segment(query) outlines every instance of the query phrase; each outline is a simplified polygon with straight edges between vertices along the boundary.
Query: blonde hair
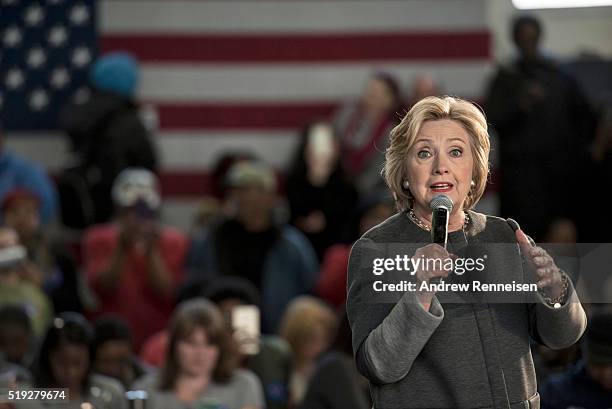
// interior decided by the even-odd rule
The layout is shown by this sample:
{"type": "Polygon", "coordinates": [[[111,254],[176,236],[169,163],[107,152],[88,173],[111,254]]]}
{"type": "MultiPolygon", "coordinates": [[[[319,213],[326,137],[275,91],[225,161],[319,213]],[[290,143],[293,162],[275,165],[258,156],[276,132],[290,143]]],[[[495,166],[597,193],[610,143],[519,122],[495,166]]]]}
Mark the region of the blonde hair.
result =
{"type": "Polygon", "coordinates": [[[329,338],[330,343],[333,338],[337,325],[337,319],[333,310],[326,304],[322,301],[312,296],[299,296],[292,301],[283,315],[279,328],[279,335],[287,341],[294,352],[299,351],[303,345],[309,342],[314,332],[319,328],[323,328],[329,338]]]}
{"type": "Polygon", "coordinates": [[[417,102],[390,133],[390,143],[385,155],[385,163],[382,175],[393,194],[399,211],[405,211],[412,208],[414,200],[409,190],[402,186],[407,177],[407,154],[414,144],[419,131],[425,121],[447,119],[459,122],[470,136],[470,144],[474,160],[473,177],[474,185],[464,203],[464,209],[471,209],[478,201],[484,192],[489,172],[489,157],[490,145],[486,119],[484,115],[477,106],[470,102],[459,98],[447,96],[424,98],[417,102]]]}

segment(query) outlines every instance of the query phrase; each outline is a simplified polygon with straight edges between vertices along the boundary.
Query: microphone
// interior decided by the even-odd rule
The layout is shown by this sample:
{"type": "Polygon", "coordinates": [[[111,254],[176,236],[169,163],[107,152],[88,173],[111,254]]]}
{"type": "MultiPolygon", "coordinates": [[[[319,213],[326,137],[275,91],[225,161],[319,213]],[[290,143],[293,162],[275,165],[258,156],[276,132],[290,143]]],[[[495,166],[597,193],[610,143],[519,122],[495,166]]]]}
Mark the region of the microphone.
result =
{"type": "Polygon", "coordinates": [[[431,236],[432,242],[438,244],[446,249],[447,244],[449,216],[453,208],[453,202],[447,195],[437,195],[431,200],[429,205],[432,212],[432,219],[431,236]]]}
{"type": "MultiPolygon", "coordinates": [[[[432,213],[431,238],[432,242],[438,244],[446,249],[448,234],[448,227],[449,217],[453,207],[453,202],[448,196],[440,194],[436,196],[430,201],[429,205],[432,213]]],[[[439,284],[441,281],[441,277],[437,277],[430,280],[430,283],[435,284],[439,284]]]]}

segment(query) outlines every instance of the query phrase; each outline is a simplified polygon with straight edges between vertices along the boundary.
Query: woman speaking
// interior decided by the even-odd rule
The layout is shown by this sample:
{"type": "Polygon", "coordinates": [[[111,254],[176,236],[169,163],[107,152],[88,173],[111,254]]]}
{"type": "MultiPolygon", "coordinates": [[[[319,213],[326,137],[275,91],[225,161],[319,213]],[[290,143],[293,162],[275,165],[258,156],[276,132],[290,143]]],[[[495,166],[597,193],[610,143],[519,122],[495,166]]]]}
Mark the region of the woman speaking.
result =
{"type": "Polygon", "coordinates": [[[417,102],[391,133],[390,145],[386,152],[384,177],[395,198],[399,212],[363,235],[354,245],[349,261],[347,310],[353,334],[353,346],[359,371],[369,380],[375,409],[440,408],[539,408],[535,371],[530,351],[530,339],[554,349],[567,347],[579,339],[586,327],[586,317],[571,281],[545,250],[537,246],[521,231],[516,222],[478,213],[472,210],[484,192],[488,173],[489,141],[486,119],[479,109],[469,102],[453,97],[429,97],[417,102]],[[517,302],[516,297],[476,296],[470,293],[455,295],[436,291],[435,283],[468,280],[476,275],[490,282],[534,282],[536,289],[529,301],[517,302]],[[431,243],[432,211],[429,204],[438,195],[445,195],[452,204],[448,217],[448,246],[431,243]],[[459,275],[443,261],[457,260],[459,250],[474,245],[486,246],[485,270],[459,275]],[[412,279],[414,285],[404,292],[392,295],[381,295],[373,284],[394,277],[412,279]],[[413,269],[399,270],[401,248],[414,260],[441,262],[412,264],[413,269]],[[380,258],[391,262],[377,264],[393,270],[393,274],[373,274],[373,267],[380,258]]]}

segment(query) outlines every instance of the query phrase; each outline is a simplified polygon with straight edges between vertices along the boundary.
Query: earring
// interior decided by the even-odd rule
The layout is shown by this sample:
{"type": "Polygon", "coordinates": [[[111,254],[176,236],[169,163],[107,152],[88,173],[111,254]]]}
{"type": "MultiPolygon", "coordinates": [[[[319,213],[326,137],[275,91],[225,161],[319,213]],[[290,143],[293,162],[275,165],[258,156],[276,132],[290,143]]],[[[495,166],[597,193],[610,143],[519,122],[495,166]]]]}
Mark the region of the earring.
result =
{"type": "Polygon", "coordinates": [[[402,187],[406,190],[408,190],[410,185],[408,180],[404,180],[402,184],[402,187]]]}
{"type": "Polygon", "coordinates": [[[471,188],[474,188],[475,187],[475,183],[472,179],[471,184],[471,188]]]}

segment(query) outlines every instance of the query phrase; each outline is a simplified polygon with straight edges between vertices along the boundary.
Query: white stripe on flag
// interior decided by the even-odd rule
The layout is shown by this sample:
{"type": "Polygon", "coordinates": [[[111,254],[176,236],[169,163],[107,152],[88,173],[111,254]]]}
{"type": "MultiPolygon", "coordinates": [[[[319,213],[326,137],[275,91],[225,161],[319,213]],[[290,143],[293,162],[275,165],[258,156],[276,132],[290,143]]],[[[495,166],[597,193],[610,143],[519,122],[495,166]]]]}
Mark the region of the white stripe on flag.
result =
{"type": "Polygon", "coordinates": [[[490,62],[475,62],[425,63],[351,64],[282,64],[233,65],[229,66],[210,64],[199,65],[177,64],[143,64],[141,94],[145,100],[158,101],[206,101],[273,102],[277,101],[298,102],[329,100],[340,100],[358,95],[363,87],[366,79],[372,72],[379,69],[395,74],[401,82],[405,92],[409,92],[410,84],[417,75],[425,73],[431,75],[441,86],[443,92],[467,97],[479,97],[482,93],[482,86],[491,72],[490,62]]]}
{"type": "Polygon", "coordinates": [[[486,27],[486,0],[430,0],[358,1],[339,0],[333,1],[200,1],[185,0],[179,1],[103,0],[100,4],[100,25],[103,33],[117,32],[138,33],[241,32],[351,32],[359,31],[382,32],[400,29],[443,31],[467,29],[472,30],[486,27]]]}
{"type": "MultiPolygon", "coordinates": [[[[215,164],[220,155],[228,151],[250,152],[280,170],[286,169],[293,156],[298,140],[298,132],[281,132],[277,131],[255,132],[234,132],[207,130],[195,130],[187,132],[161,132],[154,141],[158,148],[163,170],[210,170],[215,164]]],[[[67,164],[69,155],[65,138],[59,133],[18,133],[12,132],[7,134],[6,141],[7,147],[16,153],[40,164],[53,174],[67,164]]]]}
{"type": "Polygon", "coordinates": [[[195,132],[164,132],[158,140],[158,144],[162,154],[162,162],[165,169],[181,170],[186,169],[210,169],[214,166],[217,159],[224,153],[230,151],[251,152],[271,165],[281,170],[286,169],[292,159],[298,140],[297,132],[279,132],[275,131],[265,132],[217,132],[213,131],[195,132]]]}

